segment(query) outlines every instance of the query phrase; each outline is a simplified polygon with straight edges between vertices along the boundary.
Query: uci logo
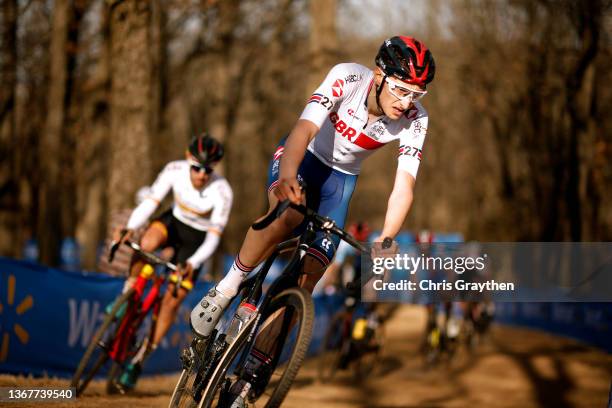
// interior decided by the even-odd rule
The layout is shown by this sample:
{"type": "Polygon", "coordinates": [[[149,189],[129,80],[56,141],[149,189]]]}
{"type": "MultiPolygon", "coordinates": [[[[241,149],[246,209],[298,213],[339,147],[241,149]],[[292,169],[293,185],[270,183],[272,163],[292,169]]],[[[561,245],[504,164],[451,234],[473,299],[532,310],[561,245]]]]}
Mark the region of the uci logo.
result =
{"type": "Polygon", "coordinates": [[[16,321],[19,316],[21,316],[33,307],[34,302],[32,296],[28,295],[24,298],[15,306],[16,280],[15,275],[9,275],[7,281],[7,290],[5,300],[0,295],[0,315],[2,315],[2,323],[0,327],[1,340],[0,347],[0,362],[5,362],[8,357],[11,335],[13,333],[22,344],[27,344],[30,336],[27,330],[16,321]]]}

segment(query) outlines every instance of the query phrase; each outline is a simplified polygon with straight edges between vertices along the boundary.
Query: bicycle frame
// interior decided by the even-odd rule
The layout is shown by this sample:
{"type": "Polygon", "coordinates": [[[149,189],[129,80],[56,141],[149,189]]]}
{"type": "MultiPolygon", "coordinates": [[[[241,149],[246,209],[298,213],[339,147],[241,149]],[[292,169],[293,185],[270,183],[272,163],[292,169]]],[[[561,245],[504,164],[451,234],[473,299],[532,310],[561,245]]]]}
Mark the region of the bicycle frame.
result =
{"type": "MultiPolygon", "coordinates": [[[[147,261],[141,270],[133,287],[135,291],[133,296],[122,319],[116,336],[108,351],[109,357],[114,361],[120,363],[124,362],[129,356],[130,342],[136,334],[146,316],[153,309],[152,325],[148,334],[148,341],[150,342],[155,331],[157,319],[161,305],[161,288],[168,278],[168,271],[172,270],[176,271],[176,266],[150,253],[143,252],[139,245],[129,241],[124,243],[129,246],[147,261]],[[147,266],[152,269],[152,264],[160,264],[165,266],[164,273],[159,276],[155,274],[154,269],[149,272],[145,272],[147,266]],[[153,278],[153,283],[149,291],[144,299],[143,298],[147,284],[153,278]]],[[[111,262],[118,247],[119,243],[114,243],[111,247],[109,258],[111,262]]],[[[177,285],[181,284],[180,280],[177,285]]]]}
{"type": "Polygon", "coordinates": [[[144,277],[142,272],[138,277],[134,286],[135,292],[123,318],[120,327],[113,343],[110,348],[109,353],[110,358],[115,361],[121,363],[131,356],[129,356],[129,343],[140,327],[140,325],[151,309],[153,309],[153,323],[148,336],[151,337],[154,333],[158,315],[161,304],[161,287],[165,281],[165,276],[158,276],[154,278],[153,284],[146,297],[141,301],[147,284],[151,277],[144,277]],[[141,308],[136,307],[141,305],[141,308]]]}
{"type": "MultiPolygon", "coordinates": [[[[312,223],[308,223],[305,232],[298,237],[279,243],[274,252],[270,255],[257,275],[243,282],[240,288],[251,288],[242,299],[252,304],[257,304],[261,298],[263,283],[272,264],[282,252],[295,248],[293,255],[278,278],[270,286],[257,310],[265,310],[275,296],[288,288],[298,286],[299,277],[303,274],[302,269],[307,250],[317,237],[312,223]]],[[[276,366],[281,356],[281,352],[291,328],[292,313],[284,313],[282,325],[277,338],[276,349],[273,354],[272,366],[276,366]]],[[[252,335],[258,330],[261,323],[261,314],[257,315],[257,320],[251,329],[251,334],[248,339],[243,353],[238,361],[238,366],[242,367],[250,351],[256,340],[256,336],[252,335]]]]}
{"type": "MultiPolygon", "coordinates": [[[[256,334],[264,322],[263,313],[272,312],[269,307],[276,296],[289,288],[299,287],[299,280],[302,275],[306,253],[317,238],[317,231],[336,235],[364,253],[367,249],[346,232],[335,225],[334,221],[318,214],[302,205],[292,204],[286,201],[280,203],[267,216],[251,226],[256,231],[267,227],[284,211],[290,207],[303,214],[305,229],[299,237],[290,239],[277,245],[258,271],[251,277],[242,282],[238,289],[238,295],[243,302],[258,306],[253,318],[246,323],[234,340],[241,338],[240,353],[232,355],[232,365],[235,369],[234,373],[241,375],[247,358],[257,340],[256,334]],[[263,284],[272,265],[279,255],[289,250],[294,251],[279,277],[272,282],[264,295],[263,284]]],[[[195,376],[189,391],[183,387],[179,394],[187,391],[197,402],[204,395],[209,395],[210,380],[226,373],[216,363],[224,360],[234,345],[226,341],[226,334],[215,329],[209,340],[202,340],[195,337],[190,347],[181,357],[184,369],[191,371],[195,376]]],[[[271,367],[276,367],[288,337],[292,332],[294,318],[292,308],[276,308],[273,314],[266,316],[266,321],[271,315],[274,320],[283,317],[279,332],[273,336],[275,343],[270,351],[272,358],[271,367]]]]}
{"type": "Polygon", "coordinates": [[[248,279],[241,284],[240,289],[250,287],[251,289],[245,299],[252,304],[256,304],[259,300],[261,296],[261,290],[264,281],[273,263],[280,254],[289,250],[295,248],[295,252],[281,274],[270,286],[266,294],[266,298],[260,307],[260,310],[264,308],[272,297],[277,294],[290,287],[297,286],[306,253],[316,238],[316,234],[312,223],[308,223],[304,232],[298,237],[287,240],[277,245],[275,251],[268,257],[260,271],[252,278],[248,279]]]}
{"type": "MultiPolygon", "coordinates": [[[[108,360],[113,363],[107,377],[107,391],[112,393],[117,388],[116,377],[122,374],[120,370],[126,361],[132,356],[140,356],[144,358],[149,351],[152,337],[155,331],[157,318],[161,307],[161,287],[168,280],[175,282],[174,275],[169,275],[170,270],[177,271],[177,267],[153,254],[143,250],[139,245],[128,241],[123,241],[123,236],[121,241],[116,241],[111,243],[109,254],[109,263],[113,260],[115,254],[121,244],[125,243],[138,253],[145,263],[137,277],[134,285],[126,292],[119,295],[109,307],[101,325],[96,331],[80,361],[73,376],[71,384],[79,394],[83,392],[89,383],[108,360]],[[139,331],[145,317],[152,312],[153,321],[150,328],[143,328],[141,337],[139,331]],[[164,273],[157,277],[152,265],[165,265],[164,273]],[[145,290],[150,280],[152,284],[145,296],[145,290]]],[[[182,286],[183,280],[183,275],[179,273],[176,277],[177,286],[182,286]]],[[[176,287],[171,293],[176,296],[177,291],[176,287]]]]}

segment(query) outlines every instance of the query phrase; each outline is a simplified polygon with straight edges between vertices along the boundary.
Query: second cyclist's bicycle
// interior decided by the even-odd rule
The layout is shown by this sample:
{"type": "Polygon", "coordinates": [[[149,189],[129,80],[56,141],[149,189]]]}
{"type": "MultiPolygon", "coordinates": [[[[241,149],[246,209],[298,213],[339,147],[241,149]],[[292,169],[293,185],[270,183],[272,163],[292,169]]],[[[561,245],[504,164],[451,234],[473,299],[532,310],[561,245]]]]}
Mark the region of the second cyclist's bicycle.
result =
{"type": "MultiPolygon", "coordinates": [[[[77,395],[81,395],[90,382],[103,368],[107,363],[111,363],[107,376],[107,392],[112,393],[122,390],[118,383],[118,379],[132,359],[138,353],[147,353],[153,336],[163,294],[163,288],[169,280],[176,283],[173,295],[177,295],[177,288],[187,283],[182,276],[171,272],[176,272],[176,266],[151,253],[142,250],[138,244],[126,240],[125,244],[129,246],[146,262],[132,288],[117,297],[114,301],[102,324],[95,333],[78,365],[71,382],[71,386],[75,387],[77,395]],[[163,273],[156,275],[154,265],[163,265],[163,273]],[[149,290],[145,293],[147,286],[151,283],[149,290]]],[[[111,247],[109,259],[111,262],[120,243],[114,243],[111,247]]]]}

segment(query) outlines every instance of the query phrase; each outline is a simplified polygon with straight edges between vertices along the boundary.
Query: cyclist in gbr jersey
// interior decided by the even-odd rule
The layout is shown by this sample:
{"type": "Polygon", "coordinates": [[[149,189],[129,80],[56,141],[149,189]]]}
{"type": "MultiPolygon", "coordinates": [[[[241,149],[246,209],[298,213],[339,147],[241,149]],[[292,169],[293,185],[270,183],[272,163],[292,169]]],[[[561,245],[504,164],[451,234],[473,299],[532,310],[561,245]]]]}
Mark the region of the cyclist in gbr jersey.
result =
{"type": "MultiPolygon", "coordinates": [[[[205,133],[192,139],[186,153],[186,159],[168,163],[159,175],[151,188],[150,195],[134,209],[125,227],[118,229],[115,233],[114,241],[129,239],[133,232],[145,224],[168,193],[172,191],[174,199],[173,206],[150,224],[139,242],[143,250],[152,252],[160,248],[172,248],[174,253],[172,261],[178,264],[178,272],[184,277],[175,299],[172,295],[174,283],[170,283],[164,295],[150,351],[155,350],[158,344],[170,328],[177,315],[180,305],[192,288],[201,266],[216,250],[231,210],[233,196],[231,187],[225,178],[214,172],[213,166],[220,161],[224,153],[222,144],[205,133]]],[[[140,371],[143,356],[138,356],[137,361],[133,361],[119,381],[122,388],[133,388],[140,371]]],[[[129,278],[125,286],[125,290],[130,287],[145,263],[138,259],[133,259],[129,278]]],[[[171,280],[178,282],[175,275],[171,280]]]]}
{"type": "MultiPolygon", "coordinates": [[[[411,37],[397,36],[384,41],[375,59],[376,65],[373,71],[356,63],[340,64],[334,67],[307,102],[305,109],[291,132],[276,150],[270,168],[268,193],[271,211],[279,200],[288,199],[297,204],[303,200],[299,179],[306,184],[306,204],[319,213],[333,219],[342,228],[344,224],[349,204],[362,160],[389,142],[399,139],[398,165],[393,189],[388,201],[388,206],[382,233],[375,241],[391,240],[397,235],[407,215],[413,199],[413,190],[421,157],[421,152],[427,128],[427,113],[418,101],[426,94],[426,85],[433,80],[435,71],[433,56],[423,43],[411,37]]],[[[289,210],[267,228],[261,231],[249,230],[242,247],[226,277],[193,309],[191,316],[192,329],[200,336],[207,338],[244,277],[267,256],[273,246],[289,235],[294,227],[300,223],[301,217],[294,210],[289,210]]],[[[302,286],[311,290],[332,258],[339,240],[320,236],[317,248],[312,248],[305,262],[306,281],[302,286]]]]}
{"type": "Polygon", "coordinates": [[[343,173],[354,175],[359,174],[362,161],[387,143],[399,139],[400,145],[398,160],[398,168],[415,177],[419,166],[427,125],[427,113],[418,101],[426,91],[413,90],[397,79],[389,76],[384,79],[389,90],[388,95],[394,96],[394,92],[409,97],[404,99],[396,98],[398,103],[390,106],[384,115],[370,114],[368,104],[368,97],[373,91],[375,80],[375,73],[361,65],[353,63],[345,63],[334,66],[323,83],[310,98],[300,118],[308,121],[320,128],[318,134],[308,145],[307,150],[328,166],[343,173]]]}

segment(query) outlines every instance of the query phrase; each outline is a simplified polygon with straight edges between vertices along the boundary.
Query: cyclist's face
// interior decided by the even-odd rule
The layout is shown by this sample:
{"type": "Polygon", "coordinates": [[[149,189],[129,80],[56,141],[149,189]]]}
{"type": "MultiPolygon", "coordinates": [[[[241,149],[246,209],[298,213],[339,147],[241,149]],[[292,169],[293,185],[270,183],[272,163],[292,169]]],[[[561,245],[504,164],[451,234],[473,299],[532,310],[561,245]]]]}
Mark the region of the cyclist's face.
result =
{"type": "Polygon", "coordinates": [[[203,188],[208,181],[212,172],[211,169],[205,169],[196,165],[190,165],[190,177],[192,184],[194,188],[199,189],[203,188]]]}
{"type": "MultiPolygon", "coordinates": [[[[425,89],[417,85],[405,83],[397,78],[387,78],[384,83],[382,92],[380,93],[379,102],[384,111],[389,118],[393,120],[399,119],[404,113],[407,110],[413,106],[413,102],[424,95],[425,89]]],[[[384,75],[378,67],[376,70],[376,83],[379,87],[384,77],[384,75]]]]}

